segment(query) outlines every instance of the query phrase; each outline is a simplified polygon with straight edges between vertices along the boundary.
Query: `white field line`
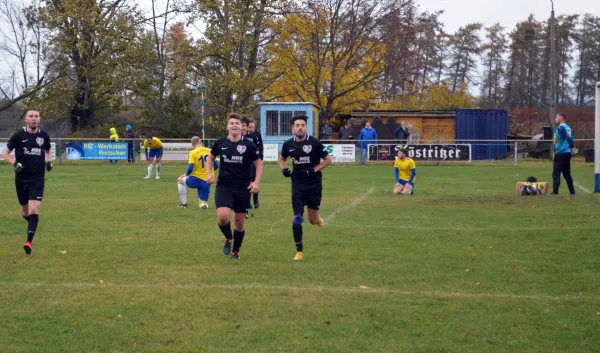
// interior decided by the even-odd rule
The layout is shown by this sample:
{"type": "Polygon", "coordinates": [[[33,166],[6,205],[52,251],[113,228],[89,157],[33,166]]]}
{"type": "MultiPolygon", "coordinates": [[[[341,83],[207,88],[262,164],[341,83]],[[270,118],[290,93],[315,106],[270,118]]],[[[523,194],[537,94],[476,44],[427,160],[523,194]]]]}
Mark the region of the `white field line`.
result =
{"type": "Polygon", "coordinates": [[[413,297],[476,299],[494,298],[520,300],[530,300],[539,301],[543,300],[562,301],[593,300],[597,300],[596,296],[586,296],[582,294],[562,295],[557,296],[538,294],[531,295],[525,294],[495,293],[441,292],[443,291],[412,291],[389,289],[383,289],[364,287],[305,287],[261,284],[260,283],[236,285],[196,284],[117,284],[105,283],[101,284],[97,283],[34,283],[12,282],[0,282],[0,287],[28,287],[51,288],[87,288],[96,289],[111,288],[134,289],[204,289],[243,290],[287,291],[300,292],[348,293],[380,294],[385,295],[413,297]]]}
{"type": "Polygon", "coordinates": [[[592,192],[591,190],[575,182],[574,181],[574,185],[578,188],[584,192],[588,194],[591,194],[592,192]]]}
{"type": "Polygon", "coordinates": [[[438,227],[402,226],[390,224],[391,225],[379,224],[370,225],[366,224],[328,224],[328,228],[349,228],[372,229],[396,229],[404,231],[416,230],[433,231],[534,231],[541,230],[545,231],[568,230],[596,230],[600,229],[600,226],[576,227],[565,226],[565,227],[554,226],[550,227],[520,227],[518,228],[502,227],[438,227]]]}
{"type": "Polygon", "coordinates": [[[354,207],[365,199],[371,194],[375,191],[375,187],[371,186],[368,190],[367,192],[366,192],[356,199],[349,204],[343,207],[337,209],[324,219],[324,223],[327,224],[334,219],[337,215],[341,213],[345,210],[354,207]]]}

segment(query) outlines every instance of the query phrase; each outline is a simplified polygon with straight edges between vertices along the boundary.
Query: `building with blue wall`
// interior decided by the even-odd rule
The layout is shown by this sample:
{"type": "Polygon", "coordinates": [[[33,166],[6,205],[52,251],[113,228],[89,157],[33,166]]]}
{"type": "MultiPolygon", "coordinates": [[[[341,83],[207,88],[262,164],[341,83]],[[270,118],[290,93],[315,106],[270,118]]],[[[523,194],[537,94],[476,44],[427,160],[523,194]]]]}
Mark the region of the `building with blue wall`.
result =
{"type": "Polygon", "coordinates": [[[293,137],[291,126],[291,120],[293,116],[303,114],[308,117],[307,126],[307,133],[318,138],[319,124],[319,106],[310,102],[265,102],[260,104],[260,131],[263,137],[263,142],[267,144],[277,143],[281,146],[285,141],[293,137]]]}

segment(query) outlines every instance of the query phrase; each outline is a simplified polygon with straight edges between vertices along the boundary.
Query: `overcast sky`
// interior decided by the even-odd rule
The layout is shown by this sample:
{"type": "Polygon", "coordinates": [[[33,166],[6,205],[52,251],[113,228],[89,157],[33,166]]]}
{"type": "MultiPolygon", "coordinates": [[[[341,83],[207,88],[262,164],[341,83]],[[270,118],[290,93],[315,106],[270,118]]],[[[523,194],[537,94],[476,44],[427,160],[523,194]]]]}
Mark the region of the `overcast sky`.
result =
{"type": "MultiPolygon", "coordinates": [[[[525,20],[532,12],[538,20],[549,18],[551,10],[551,0],[417,0],[421,10],[444,10],[441,20],[445,25],[445,29],[448,33],[452,33],[465,24],[476,22],[483,22],[484,26],[489,26],[498,22],[510,32],[518,22],[525,20]]],[[[555,16],[563,14],[577,14],[590,13],[600,17],[600,0],[554,0],[555,16]]]]}

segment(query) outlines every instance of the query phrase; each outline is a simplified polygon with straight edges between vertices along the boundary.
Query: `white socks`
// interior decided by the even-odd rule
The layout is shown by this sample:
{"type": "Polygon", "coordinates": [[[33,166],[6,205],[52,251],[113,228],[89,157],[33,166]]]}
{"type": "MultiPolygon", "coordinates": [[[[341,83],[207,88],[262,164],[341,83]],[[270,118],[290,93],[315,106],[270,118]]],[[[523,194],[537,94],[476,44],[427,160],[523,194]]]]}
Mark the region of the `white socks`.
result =
{"type": "Polygon", "coordinates": [[[148,167],[148,177],[151,177],[152,172],[153,168],[153,164],[149,164],[148,167]]]}
{"type": "Polygon", "coordinates": [[[183,184],[178,184],[179,196],[180,196],[181,204],[183,205],[187,204],[187,193],[186,186],[183,184]]]}

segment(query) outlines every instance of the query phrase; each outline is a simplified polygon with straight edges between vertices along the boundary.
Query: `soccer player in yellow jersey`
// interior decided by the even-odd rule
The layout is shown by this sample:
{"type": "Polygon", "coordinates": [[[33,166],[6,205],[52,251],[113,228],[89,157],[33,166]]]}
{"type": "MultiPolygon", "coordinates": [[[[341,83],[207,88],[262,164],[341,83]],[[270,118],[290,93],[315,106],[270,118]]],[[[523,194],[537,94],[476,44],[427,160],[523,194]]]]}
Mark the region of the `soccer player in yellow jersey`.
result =
{"type": "Polygon", "coordinates": [[[156,179],[160,179],[160,163],[162,158],[163,152],[163,146],[161,140],[155,137],[149,136],[144,140],[143,148],[146,150],[146,154],[148,166],[148,175],[143,179],[150,179],[151,177],[153,166],[153,162],[156,161],[156,179]]]}
{"type": "MultiPolygon", "coordinates": [[[[186,187],[197,189],[199,200],[199,205],[200,209],[208,209],[208,200],[210,192],[210,185],[206,181],[206,162],[211,150],[208,148],[202,146],[201,140],[198,136],[194,136],[191,140],[192,145],[194,148],[189,154],[188,168],[186,173],[178,178],[178,187],[181,203],[179,207],[182,208],[187,208],[187,198],[186,187]]],[[[215,171],[218,167],[217,161],[215,162],[215,171]]]]}
{"type": "Polygon", "coordinates": [[[516,182],[516,195],[529,196],[546,195],[548,191],[548,182],[539,182],[533,175],[527,178],[526,182],[516,182]]]}
{"type": "Polygon", "coordinates": [[[397,157],[394,163],[394,173],[396,181],[393,191],[394,194],[401,195],[409,195],[413,194],[415,178],[416,174],[416,166],[414,160],[408,157],[408,151],[405,149],[400,149],[398,152],[397,157]]]}

